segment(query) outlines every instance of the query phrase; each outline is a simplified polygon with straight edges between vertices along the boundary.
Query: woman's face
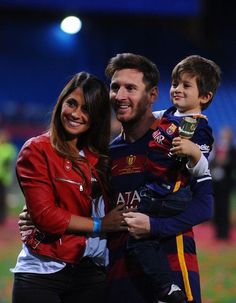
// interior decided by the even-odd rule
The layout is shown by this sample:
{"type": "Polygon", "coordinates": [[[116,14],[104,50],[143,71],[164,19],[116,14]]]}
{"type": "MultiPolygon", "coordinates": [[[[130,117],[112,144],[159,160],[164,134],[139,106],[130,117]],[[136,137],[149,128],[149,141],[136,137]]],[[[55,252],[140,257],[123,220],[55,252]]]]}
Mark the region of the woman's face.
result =
{"type": "Polygon", "coordinates": [[[88,113],[86,107],[83,94],[81,88],[76,88],[71,94],[67,96],[63,102],[61,112],[61,121],[64,128],[71,140],[75,140],[75,144],[76,143],[79,135],[86,132],[90,127],[90,118],[88,113]]]}

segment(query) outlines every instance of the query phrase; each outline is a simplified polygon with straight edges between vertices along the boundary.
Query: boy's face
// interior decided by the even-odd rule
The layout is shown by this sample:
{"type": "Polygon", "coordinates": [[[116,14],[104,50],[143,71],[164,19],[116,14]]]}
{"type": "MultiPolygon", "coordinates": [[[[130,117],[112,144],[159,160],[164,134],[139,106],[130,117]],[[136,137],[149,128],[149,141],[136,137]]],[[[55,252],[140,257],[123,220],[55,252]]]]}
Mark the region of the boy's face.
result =
{"type": "Polygon", "coordinates": [[[200,97],[196,79],[196,76],[193,76],[187,73],[182,73],[179,80],[173,80],[172,83],[170,90],[170,97],[173,104],[179,111],[180,112],[188,114],[193,114],[200,113],[201,111],[201,104],[205,103],[209,101],[206,97],[200,97]]]}
{"type": "Polygon", "coordinates": [[[110,89],[110,99],[116,115],[117,119],[122,123],[132,123],[137,121],[146,115],[150,114],[151,110],[151,104],[155,101],[156,95],[151,92],[147,92],[145,83],[143,81],[143,73],[135,69],[122,69],[115,72],[111,80],[110,89]]]}

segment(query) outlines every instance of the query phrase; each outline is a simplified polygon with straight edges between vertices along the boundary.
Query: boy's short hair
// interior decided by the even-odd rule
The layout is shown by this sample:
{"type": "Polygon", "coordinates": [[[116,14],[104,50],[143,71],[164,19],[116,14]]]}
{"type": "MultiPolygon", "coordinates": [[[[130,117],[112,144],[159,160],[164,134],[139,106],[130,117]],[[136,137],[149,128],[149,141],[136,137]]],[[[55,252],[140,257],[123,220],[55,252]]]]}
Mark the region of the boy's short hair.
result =
{"type": "Polygon", "coordinates": [[[158,69],[156,65],[150,60],[147,58],[143,56],[131,53],[121,53],[123,54],[118,54],[110,59],[107,66],[105,70],[105,74],[108,78],[112,78],[112,77],[117,70],[128,69],[135,69],[143,73],[143,80],[146,85],[146,90],[148,90],[154,87],[158,84],[160,78],[160,74],[158,69]]]}
{"type": "Polygon", "coordinates": [[[221,70],[219,66],[213,61],[205,58],[198,55],[192,55],[185,58],[177,64],[174,68],[172,72],[172,81],[179,80],[183,73],[187,73],[193,76],[196,76],[196,79],[199,92],[199,96],[205,96],[211,91],[213,95],[208,103],[202,105],[202,110],[206,109],[212,101],[218,87],[219,87],[221,80],[221,70]]]}

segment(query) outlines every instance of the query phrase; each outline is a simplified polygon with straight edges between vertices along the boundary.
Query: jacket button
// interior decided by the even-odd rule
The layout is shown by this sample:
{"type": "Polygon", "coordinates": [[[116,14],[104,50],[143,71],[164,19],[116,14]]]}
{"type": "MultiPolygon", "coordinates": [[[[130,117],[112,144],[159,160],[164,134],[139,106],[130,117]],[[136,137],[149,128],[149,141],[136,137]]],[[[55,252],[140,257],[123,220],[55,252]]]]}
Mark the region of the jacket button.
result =
{"type": "Polygon", "coordinates": [[[64,167],[66,171],[70,171],[72,168],[72,164],[70,160],[65,160],[64,167]]]}

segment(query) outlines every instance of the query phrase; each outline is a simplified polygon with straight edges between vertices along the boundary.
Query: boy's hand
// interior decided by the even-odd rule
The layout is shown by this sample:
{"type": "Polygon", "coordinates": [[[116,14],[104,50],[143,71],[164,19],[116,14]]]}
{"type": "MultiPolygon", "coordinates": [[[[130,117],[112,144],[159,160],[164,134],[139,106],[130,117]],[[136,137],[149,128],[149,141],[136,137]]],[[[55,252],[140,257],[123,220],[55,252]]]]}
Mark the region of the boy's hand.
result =
{"type": "Polygon", "coordinates": [[[191,167],[195,166],[198,161],[200,160],[201,156],[201,152],[198,146],[194,143],[188,139],[186,139],[179,137],[177,137],[173,139],[172,143],[173,147],[170,150],[171,154],[177,156],[183,156],[183,155],[188,157],[189,161],[188,165],[191,167]]]}

